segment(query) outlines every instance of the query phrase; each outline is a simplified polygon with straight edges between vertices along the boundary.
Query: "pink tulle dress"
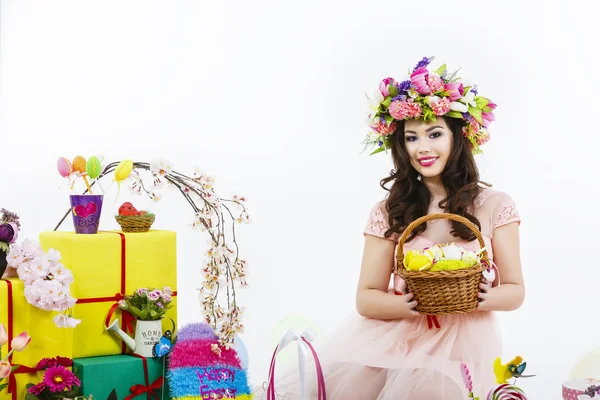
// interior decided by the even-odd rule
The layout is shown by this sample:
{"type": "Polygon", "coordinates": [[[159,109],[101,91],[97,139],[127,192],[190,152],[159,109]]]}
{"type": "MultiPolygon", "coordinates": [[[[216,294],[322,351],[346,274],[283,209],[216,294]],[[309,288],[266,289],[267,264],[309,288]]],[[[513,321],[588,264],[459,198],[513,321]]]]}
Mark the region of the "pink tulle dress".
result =
{"type": "MultiPolygon", "coordinates": [[[[493,312],[477,312],[436,317],[439,327],[424,315],[405,319],[386,321],[365,318],[355,313],[329,336],[316,341],[315,346],[323,368],[328,400],[442,400],[467,399],[468,395],[461,377],[460,363],[465,362],[470,369],[476,395],[485,396],[494,384],[492,365],[495,358],[502,355],[502,344],[495,317],[493,312]]],[[[485,242],[489,257],[493,259],[492,243],[494,228],[513,222],[520,223],[520,218],[513,200],[503,192],[483,188],[475,203],[475,214],[482,226],[481,232],[485,242]]],[[[449,237],[450,223],[446,220],[434,220],[423,234],[405,244],[405,251],[425,248],[439,241],[440,237],[449,237]]],[[[299,399],[299,376],[297,368],[288,371],[275,371],[275,389],[281,399],[299,399]]],[[[364,234],[383,238],[388,225],[380,202],[372,208],[364,234]]],[[[310,374],[307,378],[312,389],[310,399],[317,399],[314,364],[309,360],[307,369],[310,374]]],[[[477,251],[481,248],[477,241],[467,242],[455,237],[453,242],[466,249],[477,251]]],[[[265,399],[264,391],[260,389],[255,392],[255,399],[265,399]]],[[[431,205],[429,213],[443,212],[435,205],[431,205]]],[[[391,281],[395,287],[401,278],[394,275],[391,281]]],[[[388,238],[397,242],[399,234],[388,238]]]]}

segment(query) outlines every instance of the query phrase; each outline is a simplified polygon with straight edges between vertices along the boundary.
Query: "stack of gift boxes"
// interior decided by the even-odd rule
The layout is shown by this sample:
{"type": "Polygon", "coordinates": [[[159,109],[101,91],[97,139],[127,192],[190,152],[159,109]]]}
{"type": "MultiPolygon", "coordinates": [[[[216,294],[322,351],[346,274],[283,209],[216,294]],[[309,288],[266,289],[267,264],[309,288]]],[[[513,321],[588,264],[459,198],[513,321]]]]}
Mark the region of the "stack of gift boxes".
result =
{"type": "Polygon", "coordinates": [[[32,306],[25,299],[23,282],[16,278],[0,279],[0,323],[6,325],[9,337],[26,330],[32,338],[26,351],[13,353],[12,364],[22,366],[13,376],[10,391],[4,390],[0,393],[0,400],[22,400],[27,393],[26,385],[30,383],[36,384],[42,381],[45,371],[35,371],[35,367],[41,359],[60,356],[73,359],[72,370],[82,382],[82,396],[92,395],[96,399],[106,399],[115,388],[118,399],[140,399],[152,397],[166,399],[170,398],[166,380],[160,379],[166,375],[166,358],[137,356],[118,336],[105,328],[118,318],[120,327],[133,337],[136,321],[129,327],[128,322],[117,305],[119,301],[139,288],[157,288],[170,287],[173,292],[173,306],[162,320],[163,331],[172,330],[176,322],[177,313],[176,234],[170,231],[152,230],[144,233],[123,233],[119,231],[107,231],[94,234],[80,234],[56,231],[40,233],[39,242],[44,250],[57,249],[62,255],[61,263],[72,271],[74,278],[70,294],[78,300],[72,311],[73,318],[80,319],[81,323],[74,328],[59,328],[51,321],[54,314],[32,306]]]}

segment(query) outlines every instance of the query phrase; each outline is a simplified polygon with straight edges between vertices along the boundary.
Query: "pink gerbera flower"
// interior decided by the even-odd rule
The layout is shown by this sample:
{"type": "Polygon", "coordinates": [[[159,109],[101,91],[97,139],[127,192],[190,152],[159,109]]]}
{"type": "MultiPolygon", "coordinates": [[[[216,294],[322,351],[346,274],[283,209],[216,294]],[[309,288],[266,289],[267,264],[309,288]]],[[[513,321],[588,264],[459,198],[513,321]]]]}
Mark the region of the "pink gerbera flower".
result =
{"type": "Polygon", "coordinates": [[[32,394],[37,396],[41,394],[46,388],[46,386],[44,382],[40,382],[39,384],[29,387],[28,391],[32,394]]]}
{"type": "Polygon", "coordinates": [[[71,389],[74,385],[81,386],[81,383],[77,377],[69,370],[62,366],[57,366],[55,367],[51,367],[47,369],[43,379],[43,383],[51,390],[49,391],[56,393],[71,389]]]}

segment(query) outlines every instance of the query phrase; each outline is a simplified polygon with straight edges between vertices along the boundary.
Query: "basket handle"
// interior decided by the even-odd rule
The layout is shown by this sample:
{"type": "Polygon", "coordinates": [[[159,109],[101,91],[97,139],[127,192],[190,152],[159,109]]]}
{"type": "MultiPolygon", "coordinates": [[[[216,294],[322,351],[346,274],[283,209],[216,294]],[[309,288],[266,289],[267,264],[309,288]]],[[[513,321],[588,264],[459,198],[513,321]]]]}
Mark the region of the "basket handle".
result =
{"type": "MultiPolygon", "coordinates": [[[[423,216],[410,223],[401,235],[396,251],[397,268],[402,265],[404,257],[404,246],[408,237],[416,227],[431,220],[440,219],[447,219],[461,223],[468,227],[473,232],[477,239],[481,248],[484,249],[485,245],[484,239],[476,225],[466,218],[456,214],[448,213],[436,213],[423,216]]],[[[483,250],[482,255],[482,259],[486,261],[488,260],[488,255],[487,250],[483,250]]]]}

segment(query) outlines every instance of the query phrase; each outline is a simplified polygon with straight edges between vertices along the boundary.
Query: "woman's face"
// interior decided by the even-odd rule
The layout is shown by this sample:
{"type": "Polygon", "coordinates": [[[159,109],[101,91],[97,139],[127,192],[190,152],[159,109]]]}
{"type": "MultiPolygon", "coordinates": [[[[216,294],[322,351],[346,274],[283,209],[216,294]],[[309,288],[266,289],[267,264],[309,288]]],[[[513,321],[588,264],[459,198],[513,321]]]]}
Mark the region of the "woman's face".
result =
{"type": "Polygon", "coordinates": [[[443,118],[438,117],[436,122],[424,122],[416,120],[406,120],[404,127],[404,137],[406,149],[409,156],[411,164],[423,178],[433,178],[441,175],[445,168],[451,153],[453,140],[453,135],[446,122],[443,118]]]}

